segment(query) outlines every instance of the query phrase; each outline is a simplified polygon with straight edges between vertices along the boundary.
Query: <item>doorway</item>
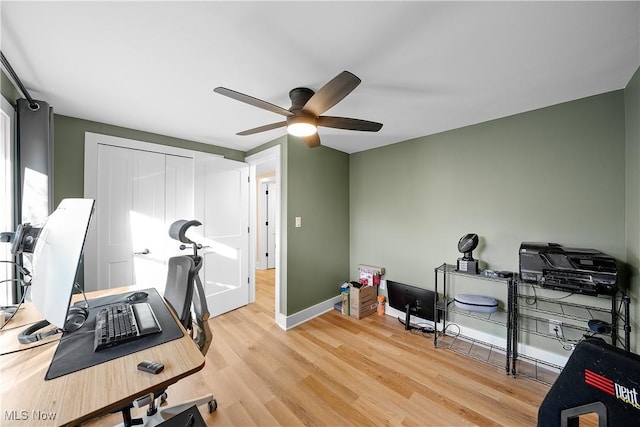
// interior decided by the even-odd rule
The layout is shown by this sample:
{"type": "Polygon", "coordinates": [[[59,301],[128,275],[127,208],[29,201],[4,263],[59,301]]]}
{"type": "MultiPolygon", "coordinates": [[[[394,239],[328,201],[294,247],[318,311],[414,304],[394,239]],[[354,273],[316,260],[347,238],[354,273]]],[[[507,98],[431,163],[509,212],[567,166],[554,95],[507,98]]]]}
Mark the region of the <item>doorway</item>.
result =
{"type": "Polygon", "coordinates": [[[281,302],[281,298],[283,278],[282,271],[281,220],[284,208],[281,199],[281,181],[280,146],[278,145],[248,157],[244,160],[250,165],[251,182],[256,183],[252,187],[252,194],[250,198],[250,210],[252,229],[261,231],[251,234],[250,250],[255,257],[252,282],[256,284],[253,302],[272,304],[275,314],[275,321],[281,328],[286,329],[286,318],[281,302]],[[265,186],[269,191],[269,198],[260,203],[262,190],[265,186]],[[271,211],[268,228],[263,223],[264,216],[263,211],[271,211]],[[268,207],[263,203],[268,201],[268,207]],[[264,256],[267,252],[270,256],[264,256]],[[269,296],[273,295],[273,301],[269,296]]]}
{"type": "Polygon", "coordinates": [[[275,170],[265,175],[257,177],[258,187],[257,210],[258,208],[257,216],[258,220],[257,233],[258,247],[256,263],[256,268],[260,270],[275,269],[275,242],[277,218],[275,214],[275,210],[277,197],[277,188],[275,178],[275,170]]]}

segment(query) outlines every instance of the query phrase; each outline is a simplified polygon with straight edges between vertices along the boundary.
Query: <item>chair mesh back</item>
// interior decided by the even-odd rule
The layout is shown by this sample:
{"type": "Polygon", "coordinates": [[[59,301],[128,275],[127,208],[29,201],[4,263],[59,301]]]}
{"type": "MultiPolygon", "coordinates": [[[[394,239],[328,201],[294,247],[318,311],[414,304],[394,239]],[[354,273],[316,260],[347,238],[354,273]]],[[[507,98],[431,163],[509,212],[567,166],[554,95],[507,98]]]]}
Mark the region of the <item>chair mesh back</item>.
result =
{"type": "Polygon", "coordinates": [[[164,297],[173,309],[181,322],[185,328],[190,327],[191,317],[191,305],[193,294],[195,267],[194,260],[188,256],[177,256],[169,259],[166,285],[164,293],[164,297]]]}

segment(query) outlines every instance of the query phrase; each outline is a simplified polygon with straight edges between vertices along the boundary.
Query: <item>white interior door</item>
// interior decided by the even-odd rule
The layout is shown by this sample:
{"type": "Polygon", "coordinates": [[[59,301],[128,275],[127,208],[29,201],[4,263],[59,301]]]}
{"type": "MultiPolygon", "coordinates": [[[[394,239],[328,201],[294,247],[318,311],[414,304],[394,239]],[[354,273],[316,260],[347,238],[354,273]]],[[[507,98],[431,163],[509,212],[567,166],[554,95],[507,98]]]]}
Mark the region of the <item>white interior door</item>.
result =
{"type": "MultiPolygon", "coordinates": [[[[167,231],[170,225],[177,220],[189,220],[194,219],[194,164],[192,158],[166,155],[166,188],[165,223],[167,231]]],[[[166,260],[173,256],[186,254],[178,248],[182,243],[172,239],[165,233],[166,242],[165,255],[166,260]]]]}
{"type": "Polygon", "coordinates": [[[133,265],[134,283],[146,287],[154,287],[163,288],[166,280],[165,257],[168,230],[165,224],[166,190],[166,155],[134,150],[129,150],[132,154],[134,170],[133,181],[132,208],[129,213],[129,217],[133,248],[133,265]]]}
{"type": "Polygon", "coordinates": [[[202,252],[204,265],[203,283],[209,310],[213,317],[249,303],[249,224],[249,168],[247,164],[226,159],[216,158],[196,158],[195,206],[196,218],[202,222],[203,226],[194,231],[202,234],[201,241],[204,247],[202,252]]]}
{"type": "Polygon", "coordinates": [[[98,289],[103,289],[135,284],[146,287],[154,287],[162,291],[166,281],[166,262],[168,258],[179,253],[179,243],[168,237],[168,226],[177,219],[193,219],[193,160],[189,158],[107,145],[98,144],[98,173],[96,203],[98,264],[98,289]]]}
{"type": "Polygon", "coordinates": [[[110,288],[129,285],[152,279],[141,273],[145,270],[151,271],[156,256],[160,255],[162,244],[158,245],[158,229],[163,224],[165,197],[164,185],[165,155],[105,145],[98,145],[98,179],[96,203],[97,233],[97,252],[99,261],[97,266],[98,280],[98,289],[110,288]]]}
{"type": "Polygon", "coordinates": [[[266,240],[266,246],[267,268],[271,269],[275,268],[276,250],[275,252],[276,220],[277,220],[276,213],[276,205],[275,201],[277,200],[275,192],[277,188],[275,182],[271,181],[266,184],[267,190],[266,189],[267,210],[266,233],[265,232],[266,240]]]}

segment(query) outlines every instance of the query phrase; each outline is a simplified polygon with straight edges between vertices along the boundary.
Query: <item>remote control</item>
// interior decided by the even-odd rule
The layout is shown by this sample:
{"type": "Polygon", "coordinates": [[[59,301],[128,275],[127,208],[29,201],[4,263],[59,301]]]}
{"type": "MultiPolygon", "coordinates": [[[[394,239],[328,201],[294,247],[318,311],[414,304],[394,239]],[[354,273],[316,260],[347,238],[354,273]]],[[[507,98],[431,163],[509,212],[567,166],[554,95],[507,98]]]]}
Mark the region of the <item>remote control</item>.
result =
{"type": "Polygon", "coordinates": [[[145,361],[140,362],[137,366],[139,370],[150,373],[154,374],[158,374],[159,373],[164,369],[164,365],[160,363],[145,360],[145,361]]]}

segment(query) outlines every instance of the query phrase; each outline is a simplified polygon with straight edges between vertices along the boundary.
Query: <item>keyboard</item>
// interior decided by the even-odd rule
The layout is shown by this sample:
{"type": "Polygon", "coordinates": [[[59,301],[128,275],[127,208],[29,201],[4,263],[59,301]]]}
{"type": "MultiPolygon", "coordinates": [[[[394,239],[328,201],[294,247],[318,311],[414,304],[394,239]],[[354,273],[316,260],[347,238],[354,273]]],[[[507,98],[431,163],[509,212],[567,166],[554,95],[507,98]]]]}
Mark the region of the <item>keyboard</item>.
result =
{"type": "Polygon", "coordinates": [[[160,332],[162,330],[152,309],[149,303],[141,303],[129,304],[121,304],[111,305],[100,309],[96,315],[96,324],[94,332],[94,352],[100,351],[123,343],[132,341],[148,335],[160,332]]]}

